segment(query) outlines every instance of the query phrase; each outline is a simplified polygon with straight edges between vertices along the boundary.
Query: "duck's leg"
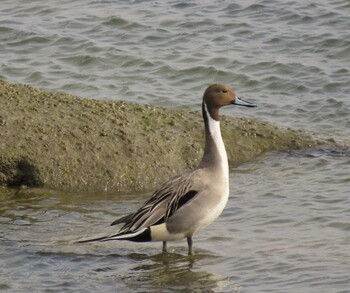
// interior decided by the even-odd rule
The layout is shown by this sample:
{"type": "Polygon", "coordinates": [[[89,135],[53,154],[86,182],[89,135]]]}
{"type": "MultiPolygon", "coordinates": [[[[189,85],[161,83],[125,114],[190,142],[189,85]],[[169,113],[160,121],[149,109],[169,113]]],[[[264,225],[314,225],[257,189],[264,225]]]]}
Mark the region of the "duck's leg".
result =
{"type": "Polygon", "coordinates": [[[163,241],[163,245],[162,252],[165,253],[167,252],[167,242],[165,241],[163,241]]]}
{"type": "Polygon", "coordinates": [[[192,249],[192,244],[193,242],[191,237],[187,237],[188,249],[188,255],[192,255],[193,254],[192,249]]]}

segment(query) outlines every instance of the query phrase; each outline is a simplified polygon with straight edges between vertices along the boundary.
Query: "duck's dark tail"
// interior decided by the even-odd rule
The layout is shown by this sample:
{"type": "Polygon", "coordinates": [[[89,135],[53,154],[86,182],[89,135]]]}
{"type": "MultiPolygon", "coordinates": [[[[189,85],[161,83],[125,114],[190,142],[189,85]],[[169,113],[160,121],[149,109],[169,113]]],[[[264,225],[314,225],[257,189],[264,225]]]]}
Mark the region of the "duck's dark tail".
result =
{"type": "Polygon", "coordinates": [[[77,243],[101,242],[115,240],[126,240],[136,242],[147,242],[152,240],[151,237],[151,232],[149,226],[148,228],[144,228],[140,230],[131,232],[123,233],[118,233],[107,236],[106,236],[90,239],[85,240],[77,241],[77,243]]]}
{"type": "Polygon", "coordinates": [[[110,239],[107,239],[111,236],[104,236],[102,237],[101,237],[90,239],[77,241],[76,243],[82,243],[97,242],[107,241],[110,239]]]}

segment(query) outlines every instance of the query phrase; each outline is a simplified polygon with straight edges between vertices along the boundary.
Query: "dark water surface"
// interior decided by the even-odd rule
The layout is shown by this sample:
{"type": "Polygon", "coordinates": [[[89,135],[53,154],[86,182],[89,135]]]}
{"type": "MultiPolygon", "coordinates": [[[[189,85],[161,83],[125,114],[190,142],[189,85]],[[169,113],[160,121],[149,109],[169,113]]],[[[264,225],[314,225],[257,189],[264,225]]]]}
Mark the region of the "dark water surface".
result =
{"type": "Polygon", "coordinates": [[[2,0],[0,15],[0,76],[7,79],[59,91],[66,91],[80,96],[115,100],[119,99],[175,107],[185,106],[198,109],[202,94],[206,86],[214,82],[225,82],[236,88],[238,94],[258,104],[259,108],[248,114],[244,111],[240,113],[294,127],[304,128],[318,132],[341,136],[350,134],[349,108],[350,80],[350,2],[346,0],[332,1],[173,1],[52,1],[23,1],[2,0]]]}
{"type": "MultiPolygon", "coordinates": [[[[206,86],[214,82],[224,82],[233,86],[241,97],[256,103],[259,107],[250,111],[239,109],[223,111],[228,115],[242,115],[270,121],[284,126],[304,129],[349,143],[350,134],[350,2],[346,0],[332,1],[107,1],[23,1],[2,0],[0,14],[0,77],[10,81],[26,83],[56,91],[66,91],[82,97],[116,100],[120,99],[169,107],[187,107],[199,110],[200,98],[206,86]]],[[[109,223],[122,214],[138,207],[149,195],[65,194],[49,191],[0,199],[0,290],[10,292],[286,292],[350,292],[350,152],[320,149],[283,154],[273,153],[231,170],[231,198],[222,216],[195,239],[195,257],[186,257],[186,241],[170,243],[171,254],[161,255],[161,243],[141,244],[122,242],[95,244],[74,244],[75,240],[112,232],[109,223]]]]}
{"type": "Polygon", "coordinates": [[[350,280],[349,274],[350,254],[350,201],[349,194],[350,172],[350,155],[322,150],[311,150],[303,153],[273,154],[231,170],[231,197],[225,210],[220,218],[194,239],[195,255],[188,258],[186,240],[169,243],[170,253],[161,255],[161,243],[145,243],[115,242],[91,244],[75,244],[74,240],[97,236],[115,231],[109,224],[117,217],[136,208],[148,195],[141,194],[120,196],[112,195],[62,194],[55,192],[40,192],[29,197],[19,194],[14,198],[2,199],[0,211],[0,264],[1,268],[0,287],[11,292],[60,292],[64,291],[87,292],[302,292],[349,292],[350,280]]]}

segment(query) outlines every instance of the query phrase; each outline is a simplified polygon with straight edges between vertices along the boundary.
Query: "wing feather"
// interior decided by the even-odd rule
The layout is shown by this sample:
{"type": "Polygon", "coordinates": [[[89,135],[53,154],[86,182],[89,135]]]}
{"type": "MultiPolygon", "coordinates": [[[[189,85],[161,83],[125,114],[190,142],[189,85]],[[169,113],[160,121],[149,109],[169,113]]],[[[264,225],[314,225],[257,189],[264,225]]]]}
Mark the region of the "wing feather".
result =
{"type": "Polygon", "coordinates": [[[151,198],[144,203],[143,206],[134,213],[122,218],[126,220],[118,233],[124,233],[141,229],[155,224],[159,224],[163,223],[177,211],[182,206],[190,201],[198,192],[195,187],[193,172],[176,177],[162,185],[159,189],[154,192],[151,198]]]}

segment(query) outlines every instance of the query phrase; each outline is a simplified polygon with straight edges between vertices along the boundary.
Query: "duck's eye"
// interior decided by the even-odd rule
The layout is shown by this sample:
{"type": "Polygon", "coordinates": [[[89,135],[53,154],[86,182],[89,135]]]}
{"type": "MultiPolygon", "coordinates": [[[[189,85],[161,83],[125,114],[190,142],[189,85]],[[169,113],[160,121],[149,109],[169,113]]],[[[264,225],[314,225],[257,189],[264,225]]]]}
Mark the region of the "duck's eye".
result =
{"type": "Polygon", "coordinates": [[[223,93],[227,93],[228,91],[225,89],[222,90],[223,93]]]}

